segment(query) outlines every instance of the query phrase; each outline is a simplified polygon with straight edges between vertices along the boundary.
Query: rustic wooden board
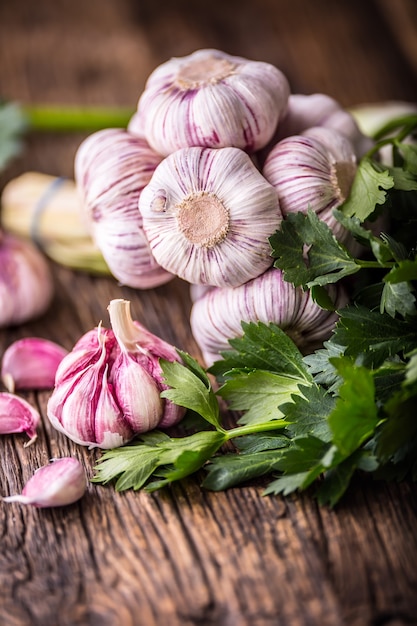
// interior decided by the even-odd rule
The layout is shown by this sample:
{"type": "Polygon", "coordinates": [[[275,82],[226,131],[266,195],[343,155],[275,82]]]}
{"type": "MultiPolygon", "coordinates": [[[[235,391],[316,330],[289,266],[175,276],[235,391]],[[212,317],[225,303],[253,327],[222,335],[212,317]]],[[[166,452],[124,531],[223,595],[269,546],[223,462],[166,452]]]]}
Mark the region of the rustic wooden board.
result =
{"type": "MultiPolygon", "coordinates": [[[[200,490],[198,476],[163,492],[115,494],[113,488],[90,485],[84,500],[64,509],[38,510],[0,503],[0,623],[9,626],[147,626],[160,625],[273,626],[394,626],[417,624],[417,487],[411,484],[375,483],[358,475],[343,502],[334,510],[320,509],[309,494],[286,498],[262,496],[262,482],[215,494],[200,490]]],[[[120,104],[134,107],[149,72],[168,57],[184,55],[200,47],[218,47],[232,53],[273,62],[287,73],[294,92],[324,91],[348,106],[391,99],[416,100],[417,70],[408,53],[417,30],[411,19],[407,23],[407,46],[398,27],[411,1],[381,2],[310,0],[225,0],[220,3],[183,0],[94,0],[16,1],[0,3],[0,93],[3,98],[32,102],[83,104],[120,104]]],[[[0,354],[16,338],[33,335],[47,337],[71,348],[81,334],[106,318],[106,306],[114,296],[131,299],[134,316],[161,337],[199,357],[188,323],[190,304],[187,286],[180,280],[144,293],[120,286],[112,278],[94,278],[52,264],[57,292],[50,311],[39,320],[0,332],[0,354]]],[[[55,456],[73,455],[81,460],[90,476],[97,453],[80,448],[55,431],[44,416],[48,392],[24,396],[40,409],[44,419],[37,444],[23,449],[24,436],[3,436],[0,441],[0,494],[17,493],[38,466],[55,456]]],[[[9,167],[0,184],[29,169],[72,177],[74,155],[83,135],[31,136],[24,154],[9,167]]]]}

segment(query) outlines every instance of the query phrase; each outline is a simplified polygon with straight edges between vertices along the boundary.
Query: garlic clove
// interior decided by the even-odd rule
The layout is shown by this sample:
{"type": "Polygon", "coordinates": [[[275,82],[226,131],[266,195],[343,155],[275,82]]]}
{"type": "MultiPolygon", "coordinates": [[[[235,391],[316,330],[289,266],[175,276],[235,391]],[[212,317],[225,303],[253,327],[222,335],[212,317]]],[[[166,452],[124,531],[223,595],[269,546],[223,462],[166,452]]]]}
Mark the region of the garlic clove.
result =
{"type": "Polygon", "coordinates": [[[20,495],[14,495],[3,498],[3,501],[10,503],[15,502],[40,508],[66,506],[79,500],[84,494],[87,488],[87,483],[84,469],[79,461],[72,457],[65,457],[58,459],[52,459],[49,464],[38,469],[25,485],[20,495]]]}
{"type": "Polygon", "coordinates": [[[23,447],[27,447],[37,439],[37,428],[40,422],[40,415],[38,411],[22,398],[8,392],[0,392],[0,434],[26,433],[30,439],[23,447]]]}
{"type": "Polygon", "coordinates": [[[7,233],[0,232],[0,266],[1,270],[0,279],[0,328],[13,325],[17,325],[39,316],[45,312],[50,305],[53,295],[53,283],[51,273],[45,258],[37,248],[28,241],[7,233]]]}
{"type": "Polygon", "coordinates": [[[142,191],[138,204],[143,218],[143,224],[152,252],[158,263],[168,271],[191,283],[218,286],[236,286],[259,275],[272,265],[269,238],[278,228],[282,218],[275,189],[260,173],[244,151],[232,147],[217,149],[194,147],[178,150],[162,161],[156,169],[149,184],[142,191]]]}
{"type": "Polygon", "coordinates": [[[134,432],[146,432],[155,428],[159,425],[163,414],[163,400],[160,396],[160,391],[155,380],[147,370],[127,354],[121,352],[115,360],[112,379],[114,384],[118,403],[121,408],[125,419],[134,432]]]}
{"type": "MultiPolygon", "coordinates": [[[[207,367],[220,358],[220,352],[230,349],[229,340],[243,335],[242,322],[253,322],[274,323],[290,336],[302,352],[309,353],[329,337],[338,317],[334,312],[321,309],[312,299],[310,294],[284,280],[281,271],[273,267],[262,275],[238,287],[232,288],[214,288],[195,301],[192,307],[190,322],[193,336],[201,351],[207,367]]],[[[328,291],[338,308],[347,304],[347,296],[340,286],[332,286],[328,291]]]]}
{"type": "Polygon", "coordinates": [[[32,389],[30,390],[53,388],[57,369],[59,364],[68,351],[54,342],[45,339],[34,337],[28,337],[13,342],[6,350],[3,355],[1,367],[1,378],[8,391],[13,392],[20,389],[32,389]]]}
{"type": "Polygon", "coordinates": [[[92,134],[83,141],[77,151],[75,159],[75,178],[85,215],[89,223],[92,238],[102,254],[111,272],[121,283],[135,288],[146,289],[164,284],[174,277],[160,267],[154,258],[143,230],[141,216],[138,210],[138,200],[143,188],[149,181],[154,170],[163,157],[152,150],[143,138],[136,137],[123,129],[105,129],[92,134]]]}
{"type": "Polygon", "coordinates": [[[160,358],[170,361],[181,361],[174,347],[149,331],[137,321],[132,319],[129,300],[115,299],[110,302],[108,309],[112,328],[121,350],[118,358],[122,363],[116,362],[113,368],[113,379],[117,390],[125,388],[121,394],[122,398],[133,397],[132,388],[136,388],[137,392],[147,390],[143,398],[135,398],[136,409],[128,408],[128,412],[130,423],[136,422],[134,429],[138,432],[143,432],[157,427],[166,428],[179,422],[185,414],[184,408],[174,404],[169,400],[160,398],[160,392],[168,388],[164,382],[163,373],[159,363],[160,358]],[[129,374],[126,376],[126,363],[129,374]],[[120,379],[119,383],[115,382],[120,379]]]}
{"type": "Polygon", "coordinates": [[[155,69],[149,77],[138,103],[138,117],[130,123],[133,128],[138,124],[139,132],[144,132],[148,142],[157,152],[165,156],[181,148],[196,146],[219,148],[229,146],[238,147],[251,153],[266,145],[273,135],[278,123],[285,113],[290,90],[288,80],[280,70],[269,63],[253,61],[213,49],[201,49],[185,57],[172,58],[155,69]]]}
{"type": "Polygon", "coordinates": [[[333,215],[333,210],[341,205],[348,198],[357,168],[357,162],[353,147],[349,140],[337,131],[328,128],[314,127],[299,135],[288,137],[278,142],[269,153],[265,161],[262,172],[265,177],[276,189],[281,210],[284,216],[293,212],[306,212],[310,208],[315,211],[319,218],[328,224],[337,238],[344,243],[350,243],[351,236],[336,219],[333,215]]]}

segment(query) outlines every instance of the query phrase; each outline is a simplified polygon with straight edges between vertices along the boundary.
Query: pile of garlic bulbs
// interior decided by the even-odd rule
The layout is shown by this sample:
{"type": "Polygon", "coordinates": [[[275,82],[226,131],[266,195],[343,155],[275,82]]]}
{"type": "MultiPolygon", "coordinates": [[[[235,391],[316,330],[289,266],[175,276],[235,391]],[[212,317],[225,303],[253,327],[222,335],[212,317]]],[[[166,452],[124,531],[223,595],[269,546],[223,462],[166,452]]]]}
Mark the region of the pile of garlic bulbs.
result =
{"type": "MultiPolygon", "coordinates": [[[[357,160],[369,147],[370,140],[361,133],[353,117],[331,98],[322,94],[307,95],[291,94],[288,80],[280,70],[268,63],[249,60],[212,49],[203,49],[181,58],[172,58],[155,69],[149,77],[127,130],[111,129],[93,134],[80,146],[75,158],[75,178],[91,227],[91,233],[114,275],[122,283],[139,288],[158,286],[177,276],[204,291],[194,304],[191,320],[192,330],[208,365],[224,347],[224,341],[241,333],[241,322],[289,320],[294,340],[309,346],[308,329],[303,321],[314,318],[312,340],[323,340],[328,337],[336,316],[318,307],[309,296],[282,281],[279,271],[274,269],[269,240],[289,212],[312,210],[333,229],[336,237],[349,246],[347,234],[333,218],[332,211],[347,199],[356,172],[357,160]]],[[[335,305],[345,302],[344,294],[334,293],[335,305]]]]}

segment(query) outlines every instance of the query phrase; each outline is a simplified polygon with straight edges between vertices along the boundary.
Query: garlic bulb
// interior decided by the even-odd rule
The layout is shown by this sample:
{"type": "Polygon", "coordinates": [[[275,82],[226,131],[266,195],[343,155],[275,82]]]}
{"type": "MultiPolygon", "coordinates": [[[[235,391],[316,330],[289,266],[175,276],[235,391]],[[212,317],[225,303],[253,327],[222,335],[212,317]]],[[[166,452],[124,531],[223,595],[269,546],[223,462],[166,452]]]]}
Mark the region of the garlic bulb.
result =
{"type": "MultiPolygon", "coordinates": [[[[227,340],[243,336],[241,322],[253,322],[274,323],[287,333],[304,353],[308,353],[329,337],[337,319],[337,314],[320,308],[312,299],[309,293],[295,287],[291,283],[284,281],[280,270],[271,268],[262,275],[238,287],[232,288],[216,288],[209,291],[193,303],[190,320],[192,333],[201,351],[207,367],[221,358],[220,353],[231,348],[227,340]]],[[[329,293],[338,308],[347,304],[346,293],[339,288],[332,285],[329,293]]]]}
{"type": "Polygon", "coordinates": [[[162,267],[191,283],[219,286],[237,286],[262,273],[273,264],[268,239],[278,228],[282,218],[275,190],[258,171],[247,154],[238,148],[227,148],[215,149],[194,147],[179,150],[165,158],[156,169],[149,184],[144,188],[139,200],[139,206],[143,219],[143,224],[153,255],[162,267]]]}
{"type": "Polygon", "coordinates": [[[53,295],[53,281],[49,267],[42,253],[31,243],[8,233],[0,232],[0,328],[23,323],[44,313],[50,305],[53,295]]]}
{"type": "Polygon", "coordinates": [[[289,82],[281,71],[269,63],[253,61],[212,49],[202,49],[182,58],[172,58],[155,69],[148,79],[138,103],[138,117],[129,125],[132,132],[137,124],[144,132],[148,142],[156,151],[165,156],[181,148],[196,146],[219,148],[229,146],[237,147],[251,152],[259,149],[268,143],[286,109],[289,93],[289,82]]]}
{"type": "Polygon", "coordinates": [[[284,218],[288,213],[305,212],[310,208],[315,211],[319,218],[328,224],[337,238],[347,244],[352,240],[350,235],[333,216],[333,210],[341,205],[348,198],[357,168],[357,163],[352,144],[345,136],[332,129],[321,127],[313,127],[298,135],[285,138],[276,144],[268,154],[262,171],[264,176],[276,189],[284,218]]]}
{"type": "Polygon", "coordinates": [[[291,94],[288,101],[288,110],[278,129],[278,140],[289,136],[301,134],[308,129],[317,126],[336,130],[350,140],[354,148],[355,154],[359,158],[372,147],[373,143],[372,139],[361,131],[353,115],[342,107],[336,100],[326,94],[316,93],[311,95],[291,94]]]}
{"type": "Polygon", "coordinates": [[[80,462],[76,459],[72,457],[64,457],[57,459],[52,459],[49,464],[39,468],[28,481],[24,487],[21,494],[4,497],[2,501],[10,503],[17,502],[23,504],[41,508],[64,506],[71,504],[79,500],[84,494],[87,488],[87,482],[85,472],[80,462]]]}
{"type": "Polygon", "coordinates": [[[107,263],[111,272],[121,283],[136,288],[145,289],[162,285],[174,277],[161,268],[153,257],[142,227],[142,219],[138,210],[138,200],[143,188],[149,181],[154,170],[162,158],[151,149],[144,139],[136,137],[121,129],[105,129],[89,136],[78,148],[75,159],[75,178],[87,217],[90,221],[92,237],[107,263]]]}
{"type": "Polygon", "coordinates": [[[5,387],[11,392],[21,389],[29,389],[33,390],[53,388],[57,367],[68,351],[54,342],[39,337],[29,337],[14,341],[4,352],[2,359],[0,374],[5,387]]]}
{"type": "Polygon", "coordinates": [[[177,423],[185,413],[184,409],[159,396],[166,387],[159,363],[159,357],[172,361],[179,359],[175,348],[151,333],[131,318],[129,301],[118,299],[110,301],[109,312],[112,329],[106,329],[100,325],[82,336],[72,350],[61,362],[57,370],[54,390],[48,402],[47,414],[53,426],[77,443],[91,447],[110,448],[121,446],[136,435],[157,427],[164,428],[177,423]]]}

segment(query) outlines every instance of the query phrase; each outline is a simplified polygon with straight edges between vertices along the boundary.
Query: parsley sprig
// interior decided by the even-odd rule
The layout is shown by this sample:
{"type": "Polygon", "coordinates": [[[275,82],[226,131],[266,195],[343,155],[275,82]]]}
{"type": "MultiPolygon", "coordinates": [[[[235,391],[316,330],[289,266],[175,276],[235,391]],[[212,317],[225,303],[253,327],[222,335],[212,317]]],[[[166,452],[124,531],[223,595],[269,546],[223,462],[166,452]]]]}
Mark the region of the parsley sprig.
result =
{"type": "Polygon", "coordinates": [[[352,295],[351,304],[338,311],[338,320],[332,337],[316,352],[304,357],[289,337],[274,324],[242,323],[243,337],[231,340],[229,348],[207,373],[187,354],[180,352],[183,363],[161,363],[168,388],[162,395],[199,415],[202,420],[196,432],[175,438],[160,432],[147,433],[129,446],[105,452],[97,463],[95,482],[106,483],[116,478],[116,489],[143,488],[151,492],[204,468],[203,487],[213,490],[222,490],[262,476],[266,482],[264,494],[284,494],[310,489],[322,504],[335,505],[346,491],[355,472],[367,472],[377,478],[417,478],[417,422],[415,415],[417,392],[417,312],[415,295],[417,275],[417,146],[412,140],[417,128],[417,116],[410,116],[392,122],[382,131],[374,148],[361,160],[349,199],[334,215],[363,247],[364,253],[358,259],[336,240],[329,228],[312,211],[290,215],[270,240],[276,267],[281,269],[287,281],[310,291],[321,306],[330,306],[326,286],[341,281],[347,283],[352,295]],[[227,430],[222,426],[218,397],[240,415],[235,427],[227,430]],[[392,165],[382,165],[375,157],[380,149],[388,146],[392,149],[392,165]],[[376,235],[371,225],[376,217],[383,218],[390,227],[376,235]],[[211,385],[209,375],[215,376],[220,386],[216,392],[211,385]]]}

